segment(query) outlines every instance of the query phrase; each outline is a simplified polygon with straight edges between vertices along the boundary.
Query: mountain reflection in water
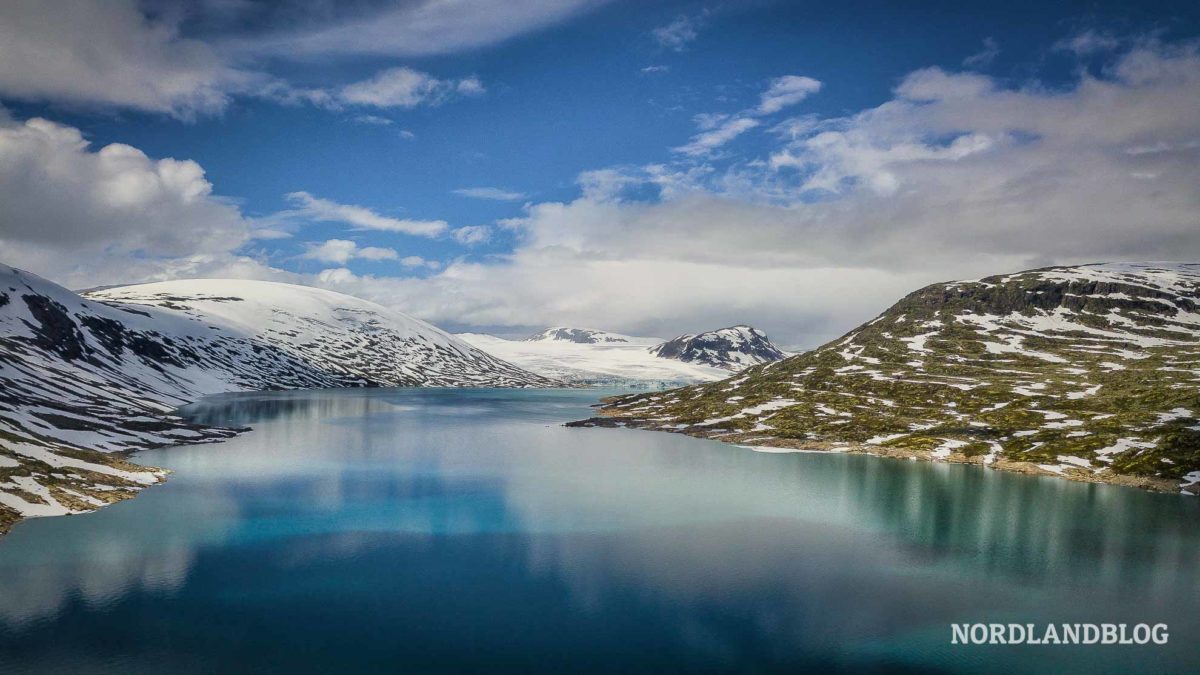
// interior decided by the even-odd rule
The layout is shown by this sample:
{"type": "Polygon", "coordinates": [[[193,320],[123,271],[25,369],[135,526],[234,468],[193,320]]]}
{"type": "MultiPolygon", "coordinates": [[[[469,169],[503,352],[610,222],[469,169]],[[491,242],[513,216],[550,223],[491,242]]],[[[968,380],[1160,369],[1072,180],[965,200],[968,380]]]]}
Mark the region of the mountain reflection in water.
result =
{"type": "Polygon", "coordinates": [[[1196,499],[955,466],[842,455],[764,454],[678,435],[625,430],[562,428],[560,422],[586,416],[597,392],[409,389],[265,393],[214,397],[185,411],[198,422],[255,428],[228,443],[147,451],[138,459],[176,471],[168,483],[92,515],[25,522],[0,542],[0,668],[192,669],[367,670],[385,665],[411,670],[612,670],[845,668],[987,670],[1089,666],[1098,670],[1180,669],[1194,661],[1200,591],[1200,537],[1196,499]],[[1174,641],[1165,647],[1082,648],[950,647],[951,621],[1170,622],[1174,641]]]}

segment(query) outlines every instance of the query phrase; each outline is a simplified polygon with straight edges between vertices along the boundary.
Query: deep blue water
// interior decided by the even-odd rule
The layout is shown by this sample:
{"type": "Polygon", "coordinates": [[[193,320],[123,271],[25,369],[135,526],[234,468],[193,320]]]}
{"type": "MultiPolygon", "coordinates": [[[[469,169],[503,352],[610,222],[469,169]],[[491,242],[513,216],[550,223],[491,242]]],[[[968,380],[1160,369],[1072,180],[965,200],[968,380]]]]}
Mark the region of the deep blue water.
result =
{"type": "Polygon", "coordinates": [[[218,397],[190,408],[188,413],[210,422],[252,426],[255,430],[227,443],[144,451],[138,461],[175,470],[170,480],[132,500],[85,516],[27,521],[0,540],[0,672],[605,672],[988,671],[1193,672],[1200,661],[1200,505],[1196,499],[953,466],[845,455],[766,454],[671,434],[623,430],[562,428],[561,422],[588,416],[596,391],[409,390],[270,393],[218,397]],[[1166,646],[951,646],[951,622],[1167,622],[1171,640],[1166,646]]]}

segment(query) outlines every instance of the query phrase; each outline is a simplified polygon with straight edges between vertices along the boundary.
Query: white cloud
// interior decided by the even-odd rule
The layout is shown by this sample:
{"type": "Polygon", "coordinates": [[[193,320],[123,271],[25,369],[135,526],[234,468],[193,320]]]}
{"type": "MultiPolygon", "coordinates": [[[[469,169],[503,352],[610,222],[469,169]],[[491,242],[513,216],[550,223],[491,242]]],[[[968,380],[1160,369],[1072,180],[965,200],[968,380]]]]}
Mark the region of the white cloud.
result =
{"type": "Polygon", "coordinates": [[[307,192],[300,191],[286,194],[288,201],[298,208],[285,215],[321,222],[339,222],[359,228],[400,233],[418,236],[435,237],[444,233],[450,228],[444,220],[423,220],[401,219],[381,215],[370,209],[361,206],[342,204],[327,199],[317,198],[307,192]]]}
{"type": "Polygon", "coordinates": [[[466,226],[458,228],[452,231],[451,235],[457,242],[463,245],[469,246],[483,243],[489,240],[491,236],[491,228],[485,225],[477,225],[475,226],[466,226]]]}
{"type": "Polygon", "coordinates": [[[670,71],[670,67],[665,65],[650,65],[640,69],[640,72],[647,75],[654,74],[666,73],[670,71]]]}
{"type": "Polygon", "coordinates": [[[301,58],[319,54],[364,54],[409,57],[453,53],[494,44],[559,23],[607,3],[609,0],[524,0],[520,2],[497,3],[492,0],[412,0],[408,2],[381,5],[374,11],[333,17],[332,22],[326,11],[315,11],[298,23],[295,16],[281,16],[278,25],[294,26],[271,34],[226,42],[225,46],[233,51],[290,58],[301,58]]]}
{"type": "Polygon", "coordinates": [[[822,88],[822,82],[807,76],[786,75],[773,80],[766,91],[761,96],[761,101],[757,109],[758,113],[764,115],[776,113],[784,108],[798,103],[811,94],[817,93],[822,88]]]}
{"type": "Polygon", "coordinates": [[[747,117],[734,117],[709,130],[693,136],[687,144],[672,149],[673,152],[691,156],[699,156],[707,154],[713,150],[728,143],[738,136],[760,125],[760,121],[747,117]]]}
{"type": "Polygon", "coordinates": [[[914,101],[941,101],[953,99],[976,99],[987,94],[994,86],[993,80],[987,76],[969,73],[956,73],[950,74],[938,67],[931,67],[912,72],[904,78],[895,91],[900,97],[914,101]]]}
{"type": "Polygon", "coordinates": [[[156,274],[169,259],[187,259],[192,265],[231,262],[230,253],[249,242],[256,228],[232,204],[216,196],[199,163],[171,158],[153,159],[130,145],[111,144],[94,151],[78,129],[37,118],[21,122],[0,120],[0,254],[1,259],[71,283],[85,278],[94,286],[93,277],[74,274],[78,270],[94,269],[100,277],[110,272],[156,274]]]}
{"type": "Polygon", "coordinates": [[[428,260],[419,256],[411,255],[400,259],[400,262],[403,266],[411,268],[418,267],[423,267],[429,269],[438,269],[442,266],[440,262],[432,260],[428,260]]]}
{"type": "Polygon", "coordinates": [[[1056,50],[1069,52],[1079,57],[1083,57],[1114,50],[1120,46],[1120,41],[1113,34],[1090,29],[1078,33],[1068,38],[1059,41],[1053,46],[1056,50]]]}
{"type": "Polygon", "coordinates": [[[762,94],[758,105],[736,114],[716,113],[702,113],[694,116],[694,120],[700,132],[692,137],[687,144],[673,148],[673,152],[693,157],[702,157],[723,146],[744,133],[762,124],[757,118],[775,113],[799,102],[808,96],[820,90],[822,83],[810,77],[788,75],[774,78],[762,94]]]}
{"type": "Polygon", "coordinates": [[[683,51],[689,43],[698,38],[699,30],[703,23],[706,15],[702,14],[694,16],[680,16],[668,24],[653,29],[651,33],[655,40],[663,47],[677,51],[683,51]]]}
{"type": "Polygon", "coordinates": [[[351,119],[355,122],[361,124],[377,126],[390,126],[394,124],[393,120],[381,116],[364,114],[362,115],[356,115],[351,119]]]}
{"type": "Polygon", "coordinates": [[[322,270],[317,276],[318,285],[334,286],[353,283],[359,279],[351,270],[344,268],[333,268],[322,270]]]}
{"type": "Polygon", "coordinates": [[[287,104],[309,104],[333,108],[348,105],[409,108],[422,104],[436,104],[451,96],[479,96],[486,90],[477,76],[445,81],[404,68],[383,72],[370,80],[343,86],[300,87],[247,66],[265,67],[274,58],[305,59],[315,55],[352,53],[406,56],[451,53],[495,43],[563,21],[609,0],[537,0],[500,4],[485,0],[413,0],[399,4],[359,3],[355,6],[324,3],[190,3],[183,0],[70,0],[66,3],[37,0],[0,1],[0,96],[11,99],[123,108],[169,114],[184,119],[221,113],[235,96],[252,96],[287,104]],[[284,32],[231,32],[239,37],[222,37],[219,29],[203,40],[183,35],[181,22],[230,27],[229,17],[249,16],[259,26],[291,26],[284,32]]]}
{"type": "Polygon", "coordinates": [[[998,41],[992,37],[988,37],[983,40],[983,46],[981,50],[967,57],[963,61],[963,66],[970,68],[982,68],[991,64],[999,54],[1001,52],[998,41]]]}
{"type": "MultiPolygon", "coordinates": [[[[516,326],[582,323],[625,332],[666,335],[740,321],[758,324],[784,343],[813,344],[859,323],[920,284],[1051,264],[1123,259],[1200,259],[1200,117],[1200,57],[1194,47],[1146,43],[1052,88],[1034,81],[1015,86],[982,75],[923,68],[902,79],[891,101],[838,118],[800,118],[780,124],[768,156],[741,158],[723,169],[683,161],[676,165],[603,168],[580,175],[580,195],[572,201],[529,204],[521,217],[500,223],[518,243],[513,253],[476,262],[455,261],[435,275],[424,258],[413,279],[356,276],[340,266],[303,279],[370,298],[439,323],[516,326]]],[[[103,160],[71,128],[44,123],[3,125],[0,138],[0,258],[69,281],[87,278],[87,284],[169,275],[283,275],[243,252],[254,225],[213,193],[198,166],[183,160],[155,160],[119,147],[103,160]]],[[[297,217],[434,236],[450,232],[444,221],[404,221],[297,192],[297,217]]],[[[733,120],[754,119],[751,110],[702,121],[716,132],[733,120]]],[[[461,227],[449,234],[462,244],[480,235],[461,227]]]]}
{"type": "Polygon", "coordinates": [[[385,108],[389,107],[412,108],[421,105],[438,105],[454,94],[473,96],[484,94],[484,88],[477,78],[472,77],[456,81],[438,79],[426,73],[406,67],[396,67],[378,73],[370,79],[345,86],[336,95],[336,100],[347,104],[385,108]]]}
{"type": "Polygon", "coordinates": [[[1145,45],[1115,59],[1101,79],[1082,73],[1075,85],[1050,89],[1034,83],[1016,89],[980,75],[921,70],[904,79],[894,99],[844,118],[813,121],[780,138],[774,163],[744,162],[720,173],[657,167],[599,170],[580,177],[582,195],[572,202],[531,204],[522,218],[505,221],[521,242],[511,256],[482,263],[456,262],[434,277],[406,280],[360,279],[354,291],[402,306],[438,323],[523,326],[583,323],[626,332],[668,335],[736,320],[757,323],[784,342],[811,345],[847,329],[925,283],[1048,265],[1126,259],[1200,259],[1200,143],[1200,58],[1194,48],[1145,45]],[[627,186],[659,187],[660,201],[623,200],[627,186]]]}
{"type": "Polygon", "coordinates": [[[462,188],[453,190],[452,193],[462,196],[477,199],[500,201],[519,201],[527,198],[524,193],[493,187],[473,187],[471,188],[462,188]]]}
{"type": "Polygon", "coordinates": [[[375,261],[388,260],[398,260],[400,255],[394,250],[389,248],[373,247],[359,247],[357,243],[351,240],[331,239],[319,244],[310,244],[302,257],[325,262],[344,264],[354,259],[359,259],[375,261]]]}
{"type": "Polygon", "coordinates": [[[14,99],[62,102],[85,105],[112,105],[185,117],[218,112],[227,105],[230,91],[248,88],[257,76],[233,69],[206,43],[181,37],[176,26],[164,20],[149,20],[133,0],[76,0],[66,3],[37,0],[6,0],[0,4],[0,94],[14,99]]]}

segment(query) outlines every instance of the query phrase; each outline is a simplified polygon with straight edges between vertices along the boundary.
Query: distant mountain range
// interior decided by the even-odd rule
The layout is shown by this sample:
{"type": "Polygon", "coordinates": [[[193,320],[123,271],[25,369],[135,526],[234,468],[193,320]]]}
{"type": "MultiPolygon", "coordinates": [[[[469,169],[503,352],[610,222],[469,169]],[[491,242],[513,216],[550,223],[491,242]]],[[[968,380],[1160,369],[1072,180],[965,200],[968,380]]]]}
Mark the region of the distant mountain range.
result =
{"type": "Polygon", "coordinates": [[[765,334],[749,326],[736,326],[694,335],[683,335],[672,340],[650,337],[637,337],[593,329],[565,327],[552,327],[519,341],[478,334],[459,334],[461,338],[479,348],[536,373],[559,380],[577,384],[661,388],[697,382],[719,380],[750,366],[783,358],[785,354],[772,345],[765,334]]]}
{"type": "Polygon", "coordinates": [[[235,432],[189,424],[170,412],[207,394],[240,390],[377,386],[544,387],[562,384],[498,359],[429,324],[363,300],[315,288],[246,280],[191,280],[102,289],[81,296],[34,275],[0,265],[0,531],[18,517],[84,512],[129,495],[162,479],[162,472],[123,462],[119,453],[152,446],[222,439],[235,432]]]}
{"type": "Polygon", "coordinates": [[[1136,263],[1047,268],[975,280],[935,284],[911,293],[881,315],[820,348],[776,362],[751,367],[733,379],[664,392],[617,397],[608,401],[602,416],[577,424],[633,426],[696,435],[753,447],[863,452],[906,458],[972,463],[1016,471],[1200,493],[1200,264],[1136,263]]]}

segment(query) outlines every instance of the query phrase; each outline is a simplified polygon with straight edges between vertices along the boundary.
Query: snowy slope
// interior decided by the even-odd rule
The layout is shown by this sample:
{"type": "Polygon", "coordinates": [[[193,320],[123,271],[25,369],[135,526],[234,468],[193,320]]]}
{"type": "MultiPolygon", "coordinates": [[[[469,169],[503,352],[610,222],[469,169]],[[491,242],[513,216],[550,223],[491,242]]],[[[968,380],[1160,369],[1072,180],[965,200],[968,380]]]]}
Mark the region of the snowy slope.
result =
{"type": "MultiPolygon", "coordinates": [[[[596,331],[602,335],[621,339],[601,339],[594,342],[580,342],[570,338],[568,332],[566,339],[551,337],[513,341],[482,334],[459,334],[460,338],[485,351],[544,376],[573,383],[603,386],[633,386],[653,388],[716,380],[730,376],[727,370],[656,357],[650,350],[650,345],[661,344],[661,339],[632,337],[596,331]]],[[[551,329],[545,333],[565,329],[551,329]]]]}
{"type": "Polygon", "coordinates": [[[327,291],[264,282],[220,281],[175,282],[101,290],[82,297],[32,274],[0,265],[0,532],[17,517],[83,512],[122,498],[162,478],[161,472],[128,464],[110,453],[157,445],[222,439],[233,431],[195,426],[169,414],[171,410],[207,394],[238,390],[383,385],[484,386],[549,386],[556,383],[494,358],[429,325],[374,304],[327,291]]]}
{"type": "Polygon", "coordinates": [[[155,308],[170,315],[213,325],[229,333],[266,342],[330,375],[355,383],[395,386],[550,386],[555,384],[500,360],[427,323],[367,301],[322,289],[261,281],[208,279],[164,282],[106,289],[87,294],[91,299],[155,308]]]}
{"type": "Polygon", "coordinates": [[[754,446],[867,452],[909,458],[978,463],[1001,469],[1200,493],[1200,263],[1115,263],[1039,269],[975,280],[935,284],[912,293],[878,317],[818,349],[771,364],[749,368],[730,380],[657,394],[623,397],[604,410],[609,417],[582,424],[619,424],[674,431],[754,446]]]}

